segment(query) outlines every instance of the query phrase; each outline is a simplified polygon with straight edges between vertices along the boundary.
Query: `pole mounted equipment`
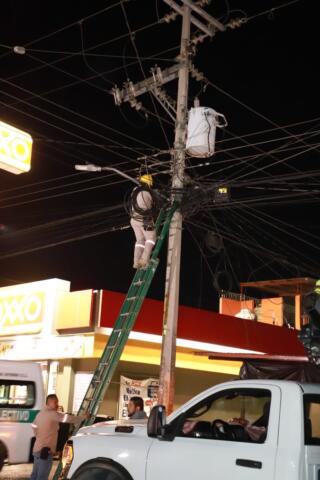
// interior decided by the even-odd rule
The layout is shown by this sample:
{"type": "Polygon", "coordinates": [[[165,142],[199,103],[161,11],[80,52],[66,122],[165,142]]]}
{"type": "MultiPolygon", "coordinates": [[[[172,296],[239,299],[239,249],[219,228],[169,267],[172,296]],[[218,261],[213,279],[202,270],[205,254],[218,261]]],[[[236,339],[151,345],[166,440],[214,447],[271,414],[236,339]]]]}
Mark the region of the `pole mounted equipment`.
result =
{"type": "MultiPolygon", "coordinates": [[[[151,71],[151,76],[139,82],[135,83],[129,80],[123,84],[122,88],[114,87],[111,92],[114,96],[115,104],[119,106],[125,101],[138,110],[143,108],[139,97],[144,94],[151,93],[155,96],[165,111],[175,121],[175,139],[172,154],[172,202],[179,205],[183,194],[185,179],[185,168],[186,146],[188,115],[188,101],[189,79],[190,75],[197,81],[206,82],[204,74],[198,71],[190,61],[195,52],[197,43],[208,37],[212,38],[217,32],[223,32],[227,29],[221,22],[210,15],[201,7],[208,4],[208,0],[200,0],[196,1],[188,0],[163,0],[174,10],[163,18],[163,23],[175,20],[178,16],[182,16],[182,27],[180,53],[177,59],[177,63],[165,69],[155,66],[151,71]],[[178,92],[176,104],[173,102],[163,89],[164,85],[178,78],[178,92]],[[193,25],[201,32],[191,39],[191,29],[193,25]]],[[[178,317],[182,230],[182,213],[178,208],[173,215],[169,231],[165,293],[165,299],[160,377],[159,402],[165,405],[168,412],[172,411],[173,405],[175,381],[176,340],[178,317]]]]}
{"type": "Polygon", "coordinates": [[[213,17],[204,10],[196,3],[190,0],[182,0],[182,5],[179,5],[176,1],[172,0],[164,0],[175,12],[182,16],[183,16],[183,7],[188,6],[192,12],[196,14],[201,18],[199,19],[193,15],[190,15],[190,22],[208,36],[213,37],[217,30],[223,32],[225,31],[225,26],[218,20],[213,17]]]}

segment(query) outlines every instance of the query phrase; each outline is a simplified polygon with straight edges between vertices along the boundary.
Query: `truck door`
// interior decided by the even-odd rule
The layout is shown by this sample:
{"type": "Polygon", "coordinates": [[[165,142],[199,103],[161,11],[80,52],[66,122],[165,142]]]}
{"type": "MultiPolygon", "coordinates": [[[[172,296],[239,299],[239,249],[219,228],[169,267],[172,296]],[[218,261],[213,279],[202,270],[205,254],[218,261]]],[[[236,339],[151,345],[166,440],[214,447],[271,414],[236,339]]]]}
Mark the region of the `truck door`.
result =
{"type": "Polygon", "coordinates": [[[304,428],[305,432],[304,439],[305,447],[306,473],[305,478],[308,480],[318,480],[320,477],[320,394],[304,394],[304,428]]]}
{"type": "Polygon", "coordinates": [[[215,478],[221,480],[272,480],[274,476],[275,461],[277,448],[281,393],[279,388],[275,386],[264,385],[245,388],[245,384],[239,388],[226,388],[202,400],[191,407],[165,428],[169,437],[174,431],[175,437],[173,441],[166,440],[166,433],[162,440],[157,439],[153,442],[148,455],[146,475],[147,480],[159,480],[175,478],[187,480],[211,480],[215,478]]]}

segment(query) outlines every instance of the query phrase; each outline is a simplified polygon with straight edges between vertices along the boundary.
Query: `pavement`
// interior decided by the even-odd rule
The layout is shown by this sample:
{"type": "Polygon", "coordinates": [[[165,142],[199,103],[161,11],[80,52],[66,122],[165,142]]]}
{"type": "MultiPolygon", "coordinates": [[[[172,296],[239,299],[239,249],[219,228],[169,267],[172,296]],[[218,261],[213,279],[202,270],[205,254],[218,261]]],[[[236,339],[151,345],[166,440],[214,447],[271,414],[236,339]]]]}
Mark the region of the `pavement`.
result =
{"type": "MultiPolygon", "coordinates": [[[[4,466],[4,467],[0,474],[0,480],[30,480],[31,473],[32,469],[32,465],[30,464],[19,464],[21,465],[16,465],[4,466]]],[[[54,467],[52,468],[51,473],[49,479],[52,480],[55,470],[57,463],[58,462],[54,462],[54,467]]]]}

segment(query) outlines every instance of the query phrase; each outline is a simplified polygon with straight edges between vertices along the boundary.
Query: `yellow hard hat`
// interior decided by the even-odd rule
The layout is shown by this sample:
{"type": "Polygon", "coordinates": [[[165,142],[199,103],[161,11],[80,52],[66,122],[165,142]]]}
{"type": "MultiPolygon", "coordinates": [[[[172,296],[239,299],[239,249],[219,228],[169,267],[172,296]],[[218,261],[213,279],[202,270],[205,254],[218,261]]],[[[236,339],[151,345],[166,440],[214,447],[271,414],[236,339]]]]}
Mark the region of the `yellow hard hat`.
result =
{"type": "Polygon", "coordinates": [[[144,174],[146,175],[142,175],[139,180],[141,181],[139,182],[146,184],[150,187],[154,186],[153,185],[153,180],[152,175],[148,174],[144,174]]]}

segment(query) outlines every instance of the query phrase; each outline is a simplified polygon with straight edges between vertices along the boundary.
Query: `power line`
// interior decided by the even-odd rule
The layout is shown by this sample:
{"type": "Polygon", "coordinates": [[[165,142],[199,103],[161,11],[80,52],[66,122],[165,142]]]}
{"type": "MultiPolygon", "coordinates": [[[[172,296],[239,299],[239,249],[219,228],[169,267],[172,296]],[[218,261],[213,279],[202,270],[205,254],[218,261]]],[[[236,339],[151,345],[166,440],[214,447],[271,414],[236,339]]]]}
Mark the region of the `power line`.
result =
{"type": "MultiPolygon", "coordinates": [[[[128,33],[100,43],[86,49],[86,52],[91,51],[118,41],[129,37],[131,35],[128,33]]],[[[42,66],[34,68],[28,70],[12,76],[7,78],[7,80],[13,80],[21,77],[22,76],[37,72],[41,70],[46,67],[42,66]]],[[[132,32],[135,35],[142,32],[154,27],[160,23],[157,21],[141,27],[132,32]]],[[[71,55],[55,60],[49,64],[54,65],[61,62],[73,57],[75,55],[71,55]]]]}
{"type": "MultiPolygon", "coordinates": [[[[215,160],[210,162],[206,162],[198,165],[196,164],[191,167],[195,169],[202,167],[215,166],[219,167],[224,164],[222,168],[200,176],[198,180],[204,181],[205,179],[207,182],[209,177],[218,175],[220,173],[226,174],[227,170],[238,168],[245,163],[247,165],[249,160],[253,161],[261,158],[266,155],[262,152],[261,154],[241,156],[237,157],[233,156],[229,159],[219,160],[215,160]],[[227,164],[229,166],[224,166],[227,164]]],[[[299,172],[296,174],[291,174],[293,178],[299,178],[312,177],[313,175],[317,175],[317,171],[313,170],[311,174],[310,173],[304,174],[303,171],[299,172]]],[[[304,146],[298,146],[280,150],[282,153],[294,150],[301,150],[304,146]]],[[[227,183],[231,185],[234,179],[230,177],[224,176],[222,182],[227,183]]],[[[267,182],[269,178],[269,180],[274,181],[274,175],[269,177],[263,177],[263,182],[267,182]]],[[[320,143],[317,143],[314,145],[320,147],[320,143]]],[[[288,174],[290,179],[290,174],[288,174]]]]}
{"type": "MultiPolygon", "coordinates": [[[[75,111],[46,98],[45,98],[11,82],[0,78],[0,82],[15,88],[26,93],[32,93],[33,97],[38,98],[51,105],[59,108],[80,118],[91,122],[94,124],[104,128],[120,135],[128,139],[138,142],[147,147],[154,148],[154,146],[147,143],[139,140],[125,133],[121,132],[114,128],[100,122],[92,119],[75,111]]],[[[40,107],[29,103],[27,100],[19,99],[19,102],[46,113],[49,115],[64,121],[72,125],[85,130],[95,135],[100,138],[102,138],[118,145],[122,145],[121,143],[113,140],[101,135],[96,132],[76,124],[64,118],[40,108],[40,107]]],[[[5,92],[1,92],[4,94],[12,98],[16,97],[5,92]]],[[[141,156],[142,153],[134,149],[130,149],[141,156]]],[[[6,105],[10,108],[14,107],[14,105],[6,105]]],[[[94,142],[88,142],[92,145],[94,142]]]]}
{"type": "MultiPolygon", "coordinates": [[[[234,168],[236,162],[237,169],[242,162],[242,159],[246,160],[250,159],[253,160],[265,154],[257,154],[255,155],[250,155],[243,157],[237,157],[230,159],[216,161],[216,159],[210,162],[205,162],[205,164],[193,165],[186,168],[193,169],[199,168],[204,166],[215,165],[219,166],[227,164],[232,164],[228,167],[224,167],[220,170],[216,170],[200,177],[202,181],[212,175],[216,175],[220,172],[224,172],[229,168],[234,168]]],[[[82,173],[75,173],[40,181],[18,187],[10,188],[12,189],[1,190],[1,194],[7,193],[12,191],[23,190],[27,188],[75,177],[83,175],[82,173]]],[[[90,143],[84,142],[63,141],[38,137],[34,140],[40,141],[43,140],[44,142],[77,145],[91,145],[90,143]]],[[[297,176],[298,175],[281,176],[277,178],[277,181],[287,179],[304,178],[316,175],[317,171],[313,171],[297,176]]],[[[255,185],[265,181],[265,179],[259,181],[259,179],[245,184],[243,185],[255,185]]],[[[105,175],[96,177],[93,179],[86,178],[83,182],[88,182],[106,177],[105,175]]],[[[282,152],[289,150],[301,149],[304,146],[297,146],[281,150],[282,152]]],[[[62,188],[74,184],[74,183],[59,185],[48,189],[62,188]]],[[[29,195],[39,193],[43,190],[25,193],[23,195],[29,195]]],[[[79,154],[70,154],[74,158],[79,162],[79,154]]],[[[2,201],[18,197],[17,195],[13,197],[8,197],[0,199],[2,201]]],[[[96,160],[96,157],[92,155],[87,156],[93,160],[96,160]]],[[[217,150],[216,154],[225,152],[222,150],[217,150]]],[[[68,151],[64,151],[64,154],[69,155],[68,151]]],[[[122,148],[126,149],[130,147],[123,146],[122,148]]],[[[122,165],[128,163],[122,161],[122,165]]],[[[162,161],[159,165],[166,163],[162,161]]],[[[119,167],[119,163],[115,165],[119,167]]]]}
{"type": "MultiPolygon", "coordinates": [[[[237,138],[241,138],[241,139],[253,136],[256,136],[272,132],[286,128],[290,128],[303,125],[310,123],[317,122],[320,120],[320,116],[315,118],[306,120],[298,122],[296,122],[268,129],[266,129],[245,134],[237,136],[237,138]]],[[[234,141],[234,137],[230,138],[215,141],[217,145],[218,144],[229,142],[233,142],[234,141]]]]}
{"type": "MultiPolygon", "coordinates": [[[[284,225],[286,227],[288,227],[295,230],[301,234],[298,238],[301,239],[303,234],[304,238],[306,237],[304,236],[308,236],[315,239],[317,241],[319,240],[319,236],[313,234],[307,231],[289,223],[279,219],[272,217],[265,212],[259,211],[259,214],[258,213],[258,211],[254,208],[249,206],[248,209],[255,212],[259,215],[262,217],[266,217],[272,221],[277,222],[284,225]]],[[[287,229],[282,231],[284,232],[282,233],[286,233],[287,229]]],[[[314,244],[310,245],[312,246],[313,245],[314,246],[314,244]]],[[[314,247],[316,248],[318,248],[319,247],[314,247]]]]}
{"type": "MultiPolygon", "coordinates": [[[[79,23],[79,19],[67,25],[42,36],[36,39],[31,41],[24,45],[26,47],[33,45],[58,34],[66,30],[71,28],[79,23]]],[[[115,3],[93,13],[81,18],[81,21],[86,21],[93,18],[114,8],[120,6],[121,2],[119,1],[115,3]]],[[[124,0],[127,1],[131,1],[129,0],[124,0]]]]}
{"type": "MultiPolygon", "coordinates": [[[[289,265],[295,268],[301,268],[301,266],[298,266],[275,252],[265,247],[258,246],[257,242],[253,242],[249,240],[244,241],[239,239],[239,237],[235,235],[231,232],[227,232],[224,227],[224,225],[219,222],[220,226],[220,234],[227,240],[233,244],[238,246],[245,250],[248,250],[250,253],[255,252],[261,256],[262,255],[268,258],[270,258],[276,261],[282,265],[289,265]]],[[[194,221],[189,219],[188,222],[194,225],[207,231],[210,226],[199,221],[201,220],[194,221]]],[[[304,265],[305,271],[314,272],[315,274],[316,270],[310,265],[304,265]]]]}
{"type": "MultiPolygon", "coordinates": [[[[28,48],[27,55],[29,52],[36,53],[55,54],[55,55],[59,54],[64,55],[80,56],[84,55],[82,51],[72,51],[37,49],[28,48]]],[[[104,54],[86,53],[86,49],[84,49],[85,57],[102,58],[119,59],[123,59],[123,55],[108,54],[104,54]]],[[[141,60],[148,61],[146,60],[169,62],[175,62],[176,60],[172,58],[157,57],[151,56],[140,56],[141,60]]],[[[0,44],[0,47],[6,48],[12,50],[14,47],[6,45],[0,44]]],[[[126,54],[126,58],[131,59],[135,59],[136,61],[136,56],[127,56],[126,54]]],[[[98,76],[102,73],[96,71],[96,76],[98,76]]],[[[78,24],[81,24],[81,21],[79,21],[78,24]]]]}
{"type": "Polygon", "coordinates": [[[21,236],[27,234],[44,231],[43,230],[51,229],[49,228],[56,230],[60,226],[69,225],[73,222],[80,220],[87,219],[91,219],[96,216],[109,214],[113,212],[123,208],[123,204],[121,203],[116,205],[110,206],[106,206],[102,208],[87,212],[48,222],[42,223],[38,225],[18,230],[18,232],[12,232],[4,234],[0,237],[0,240],[7,239],[11,239],[17,235],[21,236]]]}
{"type": "MultiPolygon", "coordinates": [[[[25,101],[21,100],[22,103],[27,105],[32,108],[52,117],[60,120],[81,130],[83,130],[100,138],[107,139],[113,143],[121,145],[121,143],[113,140],[83,126],[77,124],[67,119],[53,113],[49,112],[42,108],[25,101]]],[[[9,108],[24,114],[40,121],[47,124],[60,131],[62,131],[76,138],[83,140],[83,136],[78,135],[73,132],[68,131],[64,128],[46,121],[19,109],[18,109],[12,105],[9,105],[1,101],[1,104],[9,108]]],[[[111,149],[106,147],[98,147],[113,154],[131,161],[139,163],[134,159],[117,151],[111,149]]],[[[65,107],[56,104],[56,106],[60,107],[61,109],[85,118],[83,115],[73,111],[65,107]]],[[[16,98],[15,96],[8,93],[2,90],[1,93],[10,98],[16,98]]],[[[134,149],[130,149],[134,151],[139,155],[142,155],[142,153],[134,149]]],[[[95,142],[87,140],[91,145],[96,146],[95,142]]],[[[46,100],[50,103],[56,103],[50,101],[46,100]]],[[[99,122],[92,121],[91,121],[95,123],[99,122]]],[[[128,136],[125,133],[124,136],[128,136]]],[[[0,80],[0,82],[4,80],[0,80]]]]}
{"type": "MultiPolygon", "coordinates": [[[[142,63],[136,44],[134,36],[131,28],[130,25],[127,14],[122,0],[121,3],[121,7],[125,20],[130,37],[132,45],[134,49],[137,59],[139,63],[140,69],[144,78],[146,79],[146,76],[142,63]]],[[[167,144],[168,148],[170,148],[170,143],[165,130],[157,109],[154,99],[151,93],[149,91],[149,96],[151,100],[153,107],[154,110],[158,118],[159,124],[164,136],[165,140],[167,144]]]]}
{"type": "MultiPolygon", "coordinates": [[[[72,82],[69,83],[63,86],[57,87],[54,88],[41,93],[39,94],[43,97],[47,95],[73,87],[76,85],[87,82],[88,81],[98,77],[101,74],[95,74],[85,79],[83,79],[79,78],[79,80],[72,82]]],[[[102,74],[107,75],[123,70],[123,67],[117,67],[110,70],[105,71],[101,72],[102,74]]],[[[167,53],[173,51],[178,50],[179,46],[176,46],[159,52],[155,54],[155,56],[163,53],[167,53]]],[[[127,67],[137,65],[138,61],[134,61],[127,64],[127,67]]],[[[24,100],[29,100],[33,98],[34,98],[33,94],[31,97],[28,97],[24,100]]],[[[13,78],[11,77],[7,80],[12,80],[13,78]]],[[[90,85],[92,86],[91,82],[90,85]]],[[[52,63],[49,64],[52,65],[52,63]]]]}
{"type": "MultiPolygon", "coordinates": [[[[103,93],[105,95],[111,93],[106,91],[106,90],[95,84],[90,82],[86,79],[82,79],[76,75],[69,72],[63,69],[50,64],[29,54],[29,57],[36,61],[53,69],[70,77],[87,84],[88,85],[103,93]]],[[[95,76],[96,78],[100,77],[111,86],[114,86],[114,82],[106,78],[104,71],[100,73],[91,67],[86,60],[86,66],[93,72],[95,72],[95,76]]],[[[143,112],[156,117],[158,120],[158,118],[167,123],[171,123],[159,115],[155,115],[154,113],[149,111],[145,108],[143,108],[143,112]]],[[[24,100],[29,100],[35,97],[37,95],[33,93],[33,95],[24,100]]],[[[19,101],[12,103],[15,105],[20,103],[19,101]]],[[[42,100],[44,96],[40,94],[42,100]]],[[[89,119],[92,121],[94,119],[89,119]]]]}
{"type": "MultiPolygon", "coordinates": [[[[264,171],[269,168],[273,166],[277,165],[281,163],[287,162],[287,161],[297,157],[298,156],[313,150],[317,150],[318,146],[316,145],[314,146],[310,146],[301,152],[298,152],[289,156],[288,156],[283,159],[279,159],[270,164],[267,165],[262,167],[256,167],[255,172],[262,171],[264,171]]],[[[234,178],[232,178],[233,182],[235,180],[239,180],[243,178],[245,178],[253,174],[249,172],[249,173],[238,176],[234,178]]]]}
{"type": "MultiPolygon", "coordinates": [[[[284,255],[291,251],[291,254],[298,258],[298,256],[311,263],[312,263],[312,259],[308,257],[295,248],[287,242],[282,241],[279,237],[278,233],[272,235],[270,228],[275,230],[282,231],[282,233],[286,233],[286,232],[276,227],[273,224],[263,221],[260,216],[260,210],[257,215],[251,214],[251,219],[247,217],[247,210],[245,217],[241,215],[237,210],[231,210],[228,212],[238,217],[237,218],[237,222],[241,218],[245,226],[252,225],[255,233],[259,232],[262,237],[264,236],[268,239],[277,244],[284,249],[284,255]],[[263,223],[267,223],[268,229],[264,228],[263,223]]],[[[290,235],[296,240],[301,243],[305,243],[302,238],[295,235],[290,235]]],[[[320,249],[312,244],[309,244],[315,249],[320,249]]]]}
{"type": "Polygon", "coordinates": [[[274,7],[259,13],[258,13],[246,18],[246,22],[250,21],[257,18],[261,16],[273,14],[274,12],[279,10],[297,3],[301,1],[302,0],[293,0],[289,2],[288,2],[278,6],[279,7],[274,7]]]}
{"type": "MultiPolygon", "coordinates": [[[[0,199],[0,201],[7,201],[11,199],[19,198],[31,195],[35,195],[40,193],[54,190],[60,188],[64,188],[68,186],[77,185],[93,181],[102,180],[107,179],[107,182],[89,187],[79,188],[75,190],[70,190],[65,192],[61,192],[51,195],[44,196],[29,200],[4,205],[0,205],[0,209],[4,209],[41,202],[45,200],[49,200],[55,198],[60,198],[66,196],[77,194],[94,190],[102,188],[109,187],[127,182],[128,180],[123,179],[117,180],[110,182],[109,178],[117,176],[115,174],[108,174],[110,175],[96,177],[90,178],[69,183],[70,184],[59,186],[49,187],[43,190],[18,195],[6,198],[0,199]]],[[[126,170],[125,174],[126,173],[139,173],[139,168],[133,168],[130,170],[126,170]]],[[[171,171],[169,170],[154,172],[153,175],[154,176],[161,174],[167,174],[171,171]]],[[[157,165],[162,166],[164,162],[162,162],[157,165]]]]}
{"type": "MultiPolygon", "coordinates": [[[[247,149],[252,148],[258,146],[265,145],[271,143],[275,143],[292,138],[291,135],[286,135],[288,136],[278,137],[266,140],[262,140],[258,142],[252,143],[248,143],[244,145],[240,145],[224,149],[219,150],[219,149],[216,150],[215,155],[219,154],[220,153],[226,153],[230,152],[230,151],[247,149]]],[[[312,133],[312,136],[309,131],[298,134],[296,134],[296,137],[300,139],[301,138],[306,136],[310,136],[310,134],[312,138],[315,135],[320,134],[320,130],[316,130],[318,131],[312,133]]],[[[305,145],[300,145],[299,148],[305,148],[305,145]]],[[[261,154],[267,155],[268,153],[269,152],[264,152],[261,154]]],[[[245,138],[243,137],[234,137],[237,138],[245,138]]],[[[281,147],[280,145],[279,150],[281,147]]]]}
{"type": "MultiPolygon", "coordinates": [[[[268,122],[292,136],[295,137],[294,135],[285,128],[281,127],[277,124],[263,115],[258,112],[247,105],[243,102],[239,100],[225,91],[219,87],[218,87],[208,80],[207,79],[208,84],[222,93],[235,101],[250,111],[254,113],[268,122]]],[[[286,160],[285,158],[281,163],[285,163],[290,170],[298,171],[295,167],[286,164],[286,160]]],[[[296,139],[304,144],[306,143],[302,140],[298,139],[296,139]]],[[[264,151],[257,147],[256,147],[258,151],[264,152],[264,151]]],[[[245,139],[241,139],[244,143],[248,143],[245,139]]],[[[272,157],[271,153],[267,153],[267,155],[272,157]]],[[[275,165],[280,162],[276,161],[273,165],[275,165]]],[[[271,174],[267,172],[265,172],[269,175],[271,174]]]]}
{"type": "MultiPolygon", "coordinates": [[[[287,134],[291,135],[294,138],[296,138],[294,134],[289,131],[285,128],[282,127],[272,120],[267,117],[246,104],[232,95],[230,94],[220,87],[219,87],[209,80],[208,79],[208,84],[216,90],[231,99],[245,108],[252,113],[253,113],[275,127],[279,128],[287,134]]],[[[296,140],[303,142],[304,144],[303,140],[298,139],[296,140]]],[[[299,0],[294,0],[294,2],[301,1],[299,0]]]]}
{"type": "Polygon", "coordinates": [[[2,260],[19,256],[36,252],[37,251],[52,248],[76,241],[81,241],[85,239],[91,238],[103,235],[107,233],[114,232],[131,228],[130,225],[120,225],[122,226],[105,228],[101,230],[94,232],[85,234],[54,242],[49,243],[31,248],[25,249],[20,249],[17,251],[0,255],[0,260],[2,260]]]}

